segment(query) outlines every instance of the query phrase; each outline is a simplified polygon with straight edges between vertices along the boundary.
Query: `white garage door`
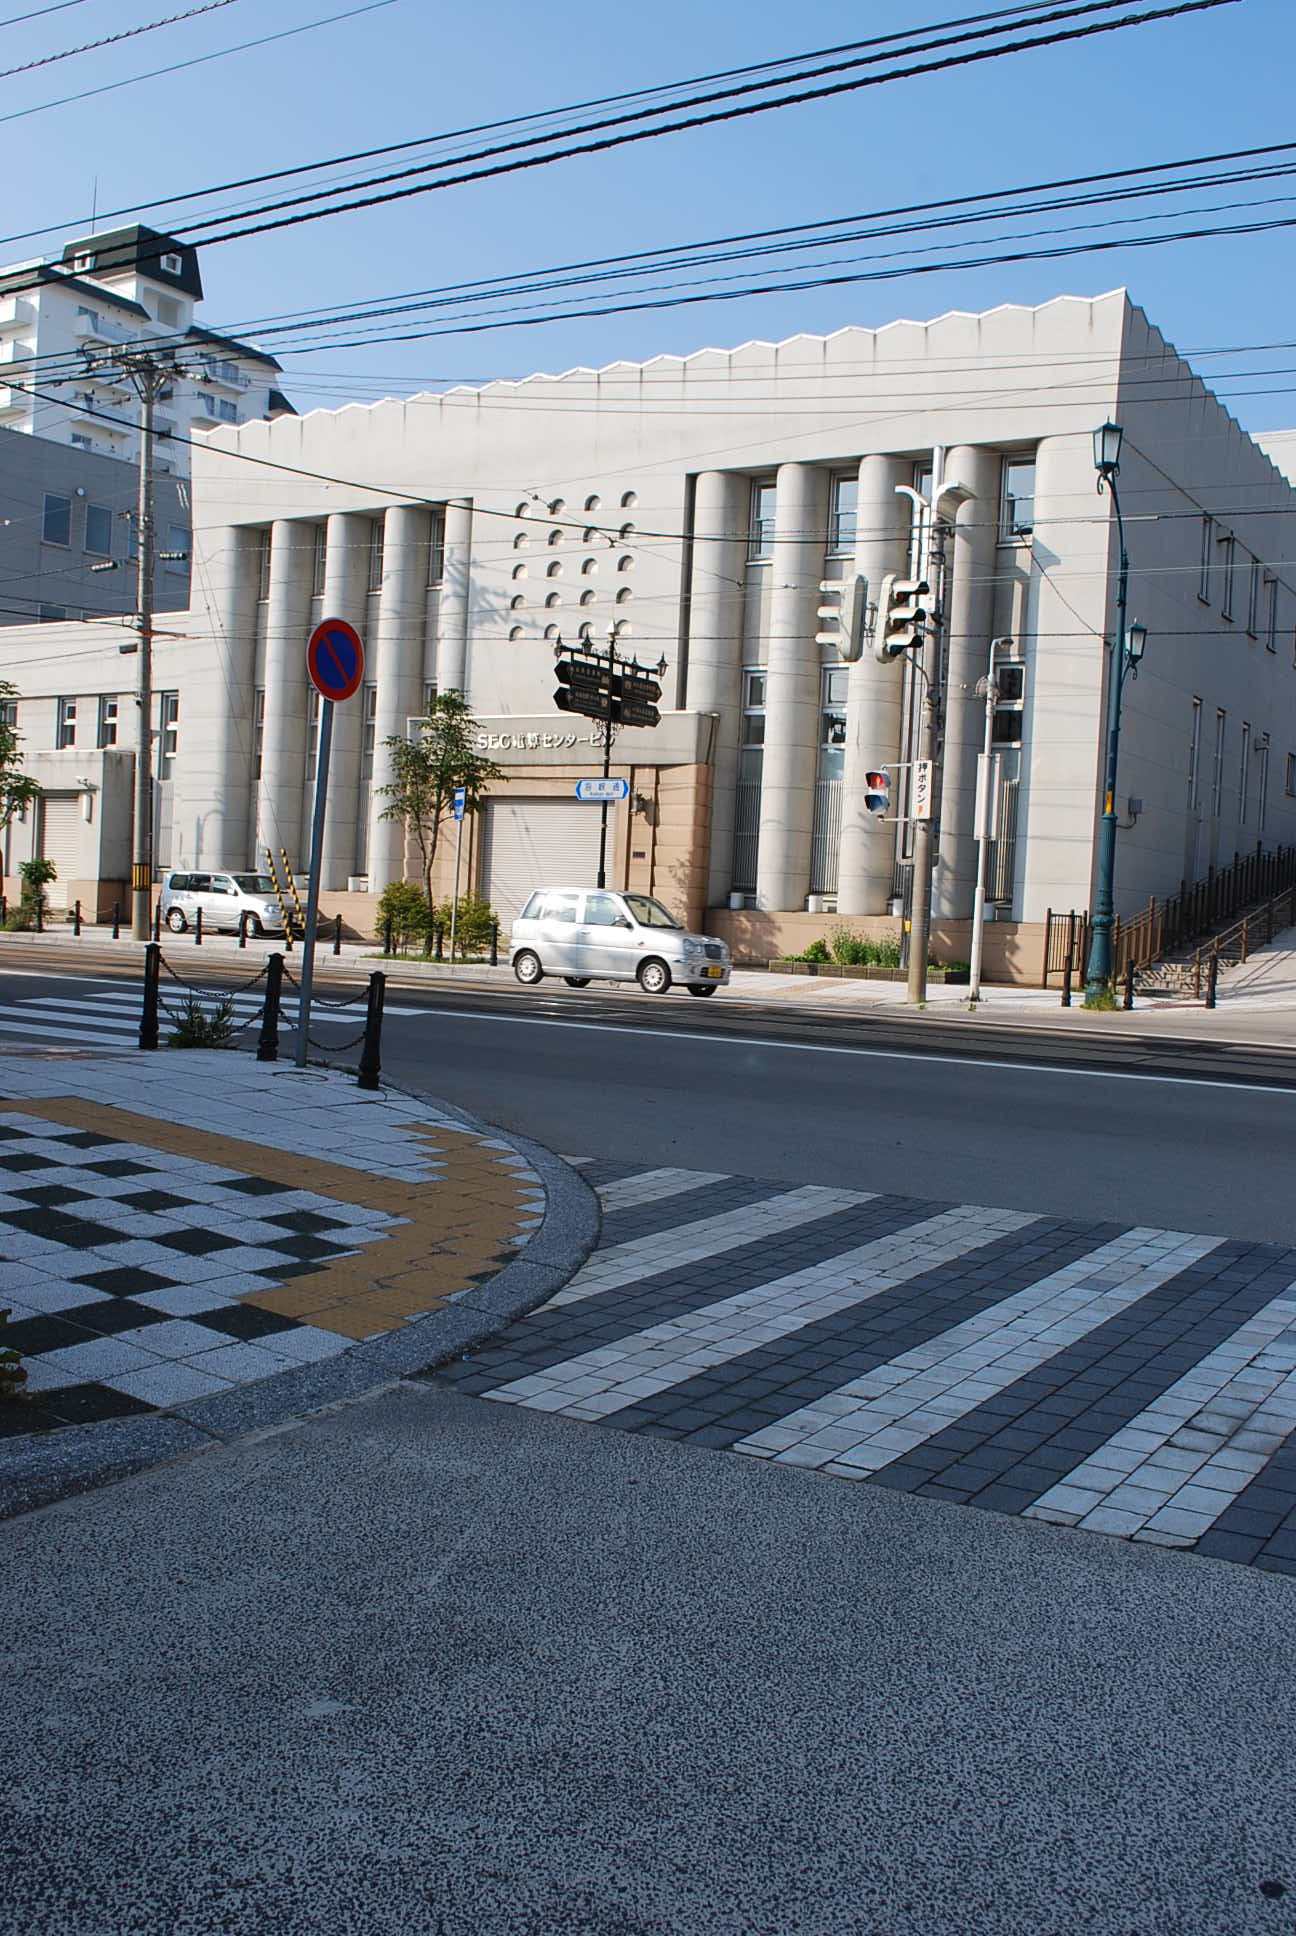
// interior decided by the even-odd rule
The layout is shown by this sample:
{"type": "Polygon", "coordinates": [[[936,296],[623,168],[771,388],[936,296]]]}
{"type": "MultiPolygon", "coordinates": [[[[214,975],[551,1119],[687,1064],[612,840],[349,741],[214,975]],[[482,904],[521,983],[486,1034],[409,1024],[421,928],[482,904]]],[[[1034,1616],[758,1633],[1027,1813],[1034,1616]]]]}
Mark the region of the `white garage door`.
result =
{"type": "Polygon", "coordinates": [[[570,800],[537,798],[492,801],[486,808],[483,845],[483,891],[505,928],[520,912],[531,892],[537,887],[594,884],[597,878],[600,808],[570,800]]]}
{"type": "Polygon", "coordinates": [[[41,855],[55,863],[58,876],[44,889],[47,903],[52,908],[65,908],[68,904],[68,882],[79,873],[82,827],[79,795],[46,794],[42,797],[41,855]]]}

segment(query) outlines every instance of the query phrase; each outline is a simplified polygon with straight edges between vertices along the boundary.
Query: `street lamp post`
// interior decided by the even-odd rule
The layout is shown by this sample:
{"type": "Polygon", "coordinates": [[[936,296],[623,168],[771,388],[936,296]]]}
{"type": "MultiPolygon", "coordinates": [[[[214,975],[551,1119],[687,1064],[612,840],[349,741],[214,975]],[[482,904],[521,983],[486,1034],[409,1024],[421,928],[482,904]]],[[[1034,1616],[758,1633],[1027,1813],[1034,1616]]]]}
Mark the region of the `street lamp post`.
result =
{"type": "Polygon", "coordinates": [[[1098,492],[1110,491],[1116,516],[1119,551],[1116,633],[1109,684],[1104,793],[1090,951],[1086,974],[1086,1003],[1100,997],[1110,986],[1113,970],[1114,882],[1117,824],[1116,796],[1123,687],[1127,671],[1138,666],[1146,644],[1146,628],[1138,624],[1127,627],[1128,561],[1120,502],[1116,485],[1123,434],[1120,425],[1109,421],[1092,433],[1098,492]]]}

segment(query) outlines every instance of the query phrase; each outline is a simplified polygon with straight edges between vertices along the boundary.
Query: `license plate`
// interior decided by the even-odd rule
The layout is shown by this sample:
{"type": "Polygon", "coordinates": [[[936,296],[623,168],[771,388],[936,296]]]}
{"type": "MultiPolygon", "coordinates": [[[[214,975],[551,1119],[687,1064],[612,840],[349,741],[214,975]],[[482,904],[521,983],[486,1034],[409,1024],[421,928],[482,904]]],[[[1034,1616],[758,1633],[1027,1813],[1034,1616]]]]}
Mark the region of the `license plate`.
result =
{"type": "Polygon", "coordinates": [[[704,978],[709,979],[718,980],[722,978],[723,972],[722,966],[718,965],[708,965],[703,969],[704,978]]]}

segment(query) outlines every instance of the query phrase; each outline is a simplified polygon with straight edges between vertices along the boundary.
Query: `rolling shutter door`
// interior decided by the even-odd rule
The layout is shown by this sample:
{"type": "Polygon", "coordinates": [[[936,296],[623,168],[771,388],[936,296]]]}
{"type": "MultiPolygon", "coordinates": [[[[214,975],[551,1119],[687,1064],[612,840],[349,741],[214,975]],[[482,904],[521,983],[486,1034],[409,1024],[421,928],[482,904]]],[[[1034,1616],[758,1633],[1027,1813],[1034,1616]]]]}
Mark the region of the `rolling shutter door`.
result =
{"type": "Polygon", "coordinates": [[[42,798],[41,855],[55,863],[58,876],[44,889],[47,903],[52,908],[65,908],[68,904],[68,883],[78,874],[81,846],[81,821],[79,795],[46,794],[42,798]]]}
{"type": "Polygon", "coordinates": [[[539,798],[528,800],[496,800],[486,806],[483,846],[483,891],[505,928],[519,914],[531,892],[537,887],[594,885],[597,875],[600,817],[598,807],[569,800],[539,798]]]}

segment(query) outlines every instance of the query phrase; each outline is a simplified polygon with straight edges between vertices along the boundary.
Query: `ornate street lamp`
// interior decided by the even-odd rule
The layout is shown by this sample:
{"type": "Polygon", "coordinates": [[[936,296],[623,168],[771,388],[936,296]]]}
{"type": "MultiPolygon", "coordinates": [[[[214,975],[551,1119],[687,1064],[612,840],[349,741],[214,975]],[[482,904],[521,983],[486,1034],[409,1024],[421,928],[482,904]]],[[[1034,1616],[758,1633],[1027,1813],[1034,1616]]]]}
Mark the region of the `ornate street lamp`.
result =
{"type": "Polygon", "coordinates": [[[1119,554],[1116,637],[1110,676],[1104,791],[1091,944],[1086,973],[1086,1003],[1100,998],[1110,986],[1113,970],[1114,881],[1117,825],[1116,793],[1123,686],[1127,671],[1138,666],[1146,648],[1147,628],[1138,622],[1127,626],[1128,559],[1119,497],[1116,484],[1123,437],[1122,427],[1109,420],[1092,433],[1098,492],[1110,491],[1117,522],[1119,554]]]}

